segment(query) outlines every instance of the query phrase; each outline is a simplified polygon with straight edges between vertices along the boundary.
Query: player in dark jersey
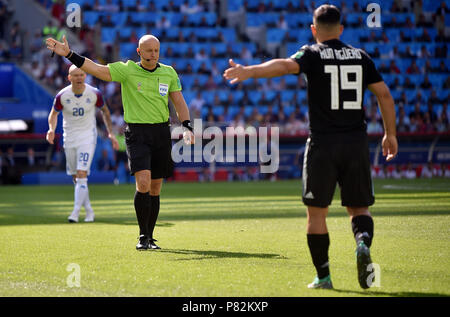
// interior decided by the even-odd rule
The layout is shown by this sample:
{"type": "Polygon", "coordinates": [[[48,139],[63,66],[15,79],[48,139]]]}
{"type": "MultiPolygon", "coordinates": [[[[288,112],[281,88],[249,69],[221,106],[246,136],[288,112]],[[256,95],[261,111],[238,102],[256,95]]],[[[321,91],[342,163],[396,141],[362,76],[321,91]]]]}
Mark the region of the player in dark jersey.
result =
{"type": "Polygon", "coordinates": [[[329,238],[326,222],[328,207],[331,203],[336,185],[340,185],[342,205],[346,207],[351,220],[352,228],[357,245],[356,250],[358,277],[361,288],[369,288],[372,282],[370,250],[373,236],[373,221],[368,208],[374,203],[374,197],[370,169],[369,151],[364,111],[362,105],[366,88],[373,92],[377,98],[384,123],[384,135],[382,141],[383,154],[388,162],[396,156],[398,149],[396,134],[394,102],[388,88],[382,79],[370,57],[363,51],[345,44],[339,40],[344,28],[340,23],[340,12],[337,7],[330,5],[323,5],[315,10],[311,30],[317,44],[303,46],[296,54],[286,59],[275,59],[258,65],[242,66],[230,59],[230,68],[224,72],[224,77],[233,84],[251,78],[275,77],[290,74],[304,73],[307,79],[310,126],[310,134],[306,144],[303,167],[303,190],[302,199],[307,208],[307,240],[317,275],[308,288],[332,288],[328,259],[329,238]]]}

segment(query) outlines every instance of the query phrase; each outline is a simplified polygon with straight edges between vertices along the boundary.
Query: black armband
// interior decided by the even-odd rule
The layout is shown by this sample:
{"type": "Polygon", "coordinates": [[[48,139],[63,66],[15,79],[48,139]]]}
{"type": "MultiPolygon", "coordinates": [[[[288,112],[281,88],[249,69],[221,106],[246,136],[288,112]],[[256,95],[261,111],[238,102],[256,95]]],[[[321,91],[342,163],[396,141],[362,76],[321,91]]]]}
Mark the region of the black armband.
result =
{"type": "Polygon", "coordinates": [[[85,57],[83,56],[78,55],[78,54],[71,50],[67,56],[66,57],[69,61],[73,63],[76,67],[81,68],[85,61],[85,57]]]}
{"type": "Polygon", "coordinates": [[[186,120],[182,122],[182,126],[186,128],[190,131],[193,132],[193,129],[191,125],[191,121],[190,120],[186,120]]]}

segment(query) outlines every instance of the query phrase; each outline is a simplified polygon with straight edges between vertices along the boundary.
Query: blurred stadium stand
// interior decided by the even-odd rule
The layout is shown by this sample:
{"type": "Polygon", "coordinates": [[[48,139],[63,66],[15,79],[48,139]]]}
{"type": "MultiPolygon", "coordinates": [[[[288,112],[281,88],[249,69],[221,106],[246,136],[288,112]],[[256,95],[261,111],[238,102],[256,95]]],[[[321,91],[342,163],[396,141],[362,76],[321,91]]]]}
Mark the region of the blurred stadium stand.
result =
{"type": "MultiPolygon", "coordinates": [[[[16,76],[27,79],[26,88],[12,89],[9,81],[5,86],[2,79],[0,119],[26,119],[29,126],[27,133],[42,134],[46,132],[44,110],[48,113],[51,106],[51,96],[68,84],[65,76],[69,65],[63,58],[51,58],[42,44],[44,27],[55,36],[65,33],[72,37],[68,40],[81,45],[78,51],[101,63],[130,59],[137,60],[136,48],[139,37],[150,32],[161,39],[161,62],[172,65],[179,72],[185,98],[191,110],[192,118],[203,118],[204,125],[233,126],[279,126],[281,134],[281,166],[277,177],[296,177],[300,175],[298,154],[306,135],[308,126],[306,86],[304,78],[293,76],[268,80],[250,80],[236,86],[229,85],[222,77],[223,70],[227,68],[229,57],[243,64],[259,63],[272,58],[290,56],[305,44],[313,43],[310,28],[312,10],[323,3],[331,3],[341,7],[345,29],[341,40],[367,51],[374,59],[396,101],[401,149],[395,164],[405,165],[410,162],[418,167],[430,160],[436,163],[450,164],[449,120],[450,54],[450,1],[374,0],[341,1],[281,0],[186,0],[159,1],[147,0],[54,0],[28,0],[36,13],[31,20],[40,20],[41,29],[25,21],[14,27],[18,12],[13,5],[26,0],[12,1],[1,0],[0,57],[4,64],[0,65],[0,78],[7,76],[3,69],[13,68],[16,76]],[[71,3],[78,3],[82,9],[82,28],[64,29],[66,16],[65,7],[71,3]],[[367,5],[374,2],[380,3],[382,28],[372,29],[366,26],[367,5]],[[51,21],[56,28],[52,33],[47,21],[51,21]],[[202,100],[194,102],[199,91],[202,100]],[[195,103],[202,105],[200,109],[193,107],[195,103]]],[[[374,167],[382,162],[379,151],[381,120],[372,93],[366,92],[364,100],[367,122],[376,121],[367,128],[372,137],[371,151],[374,167]]],[[[88,75],[88,82],[103,90],[112,113],[117,112],[117,123],[122,112],[120,89],[117,84],[101,82],[88,75]]],[[[203,179],[204,165],[180,164],[175,178],[186,180],[203,179]],[[196,174],[190,173],[194,167],[196,174]]],[[[104,127],[100,118],[99,123],[100,131],[96,159],[104,148],[114,160],[114,152],[103,136],[104,127]]],[[[218,165],[216,173],[222,180],[224,171],[231,177],[234,165],[218,165]]],[[[122,183],[125,179],[125,168],[122,162],[117,172],[122,183]]],[[[26,148],[15,145],[17,156],[24,155],[26,148]]],[[[249,176],[252,165],[240,168],[249,176]]],[[[46,168],[52,164],[47,154],[46,168]]],[[[6,142],[1,148],[6,152],[6,142]]],[[[97,161],[93,162],[94,173],[97,161]]]]}

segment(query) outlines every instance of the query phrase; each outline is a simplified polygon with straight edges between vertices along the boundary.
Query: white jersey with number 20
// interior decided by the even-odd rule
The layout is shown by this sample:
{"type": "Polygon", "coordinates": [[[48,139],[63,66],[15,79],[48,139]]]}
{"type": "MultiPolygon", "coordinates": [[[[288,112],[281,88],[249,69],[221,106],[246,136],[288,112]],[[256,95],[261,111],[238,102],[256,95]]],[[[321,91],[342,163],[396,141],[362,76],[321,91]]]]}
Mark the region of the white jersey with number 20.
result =
{"type": "Polygon", "coordinates": [[[54,109],[59,112],[62,111],[63,117],[63,136],[64,148],[72,148],[87,144],[96,144],[97,134],[95,113],[97,108],[101,108],[104,104],[103,98],[101,92],[97,89],[85,83],[85,89],[83,93],[76,96],[72,90],[72,85],[70,85],[61,90],[55,97],[53,105],[54,109]]]}

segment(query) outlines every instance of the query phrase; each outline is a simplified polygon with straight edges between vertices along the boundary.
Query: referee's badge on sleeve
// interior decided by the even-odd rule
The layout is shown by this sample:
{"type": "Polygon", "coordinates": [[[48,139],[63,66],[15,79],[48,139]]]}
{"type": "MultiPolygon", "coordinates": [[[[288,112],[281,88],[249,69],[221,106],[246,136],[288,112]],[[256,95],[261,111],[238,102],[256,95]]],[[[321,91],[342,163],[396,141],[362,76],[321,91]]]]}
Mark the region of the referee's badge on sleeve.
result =
{"type": "Polygon", "coordinates": [[[164,97],[166,94],[167,96],[169,86],[167,85],[169,84],[159,83],[159,91],[160,95],[164,97]]]}

